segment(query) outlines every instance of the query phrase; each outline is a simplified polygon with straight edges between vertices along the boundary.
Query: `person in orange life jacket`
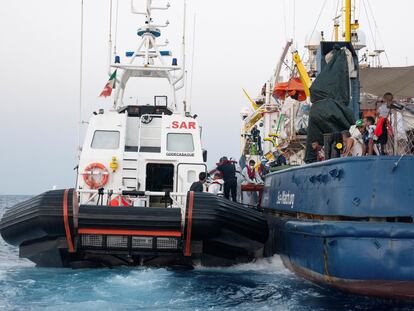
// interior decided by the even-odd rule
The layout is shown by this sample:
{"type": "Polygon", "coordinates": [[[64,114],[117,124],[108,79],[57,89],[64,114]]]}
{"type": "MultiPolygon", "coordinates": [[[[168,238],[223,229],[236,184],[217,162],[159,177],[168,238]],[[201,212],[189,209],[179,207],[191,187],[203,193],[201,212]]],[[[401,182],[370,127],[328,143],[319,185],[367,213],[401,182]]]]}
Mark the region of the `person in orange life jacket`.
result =
{"type": "MultiPolygon", "coordinates": [[[[242,172],[242,176],[243,175],[245,180],[243,184],[256,184],[263,183],[263,181],[260,177],[258,173],[255,169],[255,161],[250,159],[249,164],[249,165],[244,168],[242,172]]],[[[254,191],[243,191],[243,202],[244,204],[253,205],[257,204],[258,198],[258,193],[254,191]]]]}
{"type": "Polygon", "coordinates": [[[190,189],[190,191],[199,192],[205,192],[205,184],[206,178],[207,176],[205,172],[201,172],[199,175],[199,181],[194,182],[191,186],[190,189]]]}
{"type": "Polygon", "coordinates": [[[222,178],[221,179],[221,174],[218,172],[217,171],[214,175],[213,180],[210,184],[208,188],[208,192],[214,194],[218,195],[223,193],[223,186],[224,182],[222,178]]]}
{"type": "Polygon", "coordinates": [[[223,187],[224,191],[224,197],[229,200],[231,195],[232,201],[237,202],[237,181],[235,164],[236,162],[231,160],[229,161],[227,157],[223,156],[220,160],[220,162],[216,164],[218,166],[214,170],[210,171],[210,175],[211,174],[216,171],[219,171],[223,177],[224,183],[223,187]]]}

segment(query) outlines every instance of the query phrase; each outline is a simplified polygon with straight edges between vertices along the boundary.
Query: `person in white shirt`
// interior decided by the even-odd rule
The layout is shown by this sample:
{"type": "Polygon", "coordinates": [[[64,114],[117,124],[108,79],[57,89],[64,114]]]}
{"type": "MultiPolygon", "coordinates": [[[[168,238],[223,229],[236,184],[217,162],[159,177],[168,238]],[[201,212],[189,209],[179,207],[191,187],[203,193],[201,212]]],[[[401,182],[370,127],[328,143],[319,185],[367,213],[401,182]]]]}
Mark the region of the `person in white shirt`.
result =
{"type": "Polygon", "coordinates": [[[208,188],[208,192],[216,195],[220,195],[223,194],[223,186],[224,182],[222,178],[220,173],[215,173],[213,179],[208,188]]]}
{"type": "Polygon", "coordinates": [[[345,148],[342,157],[357,156],[362,156],[363,154],[363,145],[358,139],[353,136],[350,135],[352,134],[348,131],[344,131],[340,133],[342,134],[342,138],[345,148]]]}
{"type": "MultiPolygon", "coordinates": [[[[394,100],[393,93],[388,92],[383,95],[383,104],[377,108],[377,113],[378,117],[388,119],[389,124],[391,125],[393,134],[388,133],[390,139],[388,139],[387,144],[387,148],[390,150],[394,150],[394,153],[399,154],[406,154],[406,147],[408,138],[405,130],[403,117],[402,112],[394,108],[395,104],[397,104],[394,100]],[[396,135],[395,139],[393,135],[396,135]]],[[[383,148],[386,146],[382,146],[382,150],[383,148]]]]}
{"type": "Polygon", "coordinates": [[[365,146],[365,154],[363,155],[379,155],[379,151],[378,148],[375,143],[374,143],[377,138],[374,134],[376,127],[375,123],[375,119],[371,116],[367,116],[369,117],[364,118],[364,122],[366,129],[365,134],[364,132],[363,138],[365,146]]]}

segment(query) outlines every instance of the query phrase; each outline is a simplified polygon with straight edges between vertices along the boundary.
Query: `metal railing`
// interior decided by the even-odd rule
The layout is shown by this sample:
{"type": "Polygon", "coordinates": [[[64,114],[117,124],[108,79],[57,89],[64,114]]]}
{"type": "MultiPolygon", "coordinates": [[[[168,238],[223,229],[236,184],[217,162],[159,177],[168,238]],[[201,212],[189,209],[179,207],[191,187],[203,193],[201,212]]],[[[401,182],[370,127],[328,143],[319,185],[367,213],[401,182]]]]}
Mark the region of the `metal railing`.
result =
{"type": "Polygon", "coordinates": [[[171,199],[171,204],[165,207],[168,208],[180,208],[182,216],[181,218],[184,225],[186,210],[187,193],[169,192],[140,191],[132,190],[116,190],[94,189],[77,189],[80,198],[83,198],[82,194],[89,194],[90,196],[84,201],[81,200],[80,204],[84,204],[86,205],[91,204],[106,205],[102,203],[110,200],[113,196],[117,196],[121,197],[126,198],[131,201],[131,207],[134,207],[137,200],[142,201],[144,200],[148,202],[147,207],[149,207],[150,197],[163,197],[171,199]]]}
{"type": "Polygon", "coordinates": [[[388,132],[388,138],[383,150],[386,155],[414,155],[414,112],[409,110],[403,106],[402,109],[391,109],[389,119],[391,128],[388,132]]]}

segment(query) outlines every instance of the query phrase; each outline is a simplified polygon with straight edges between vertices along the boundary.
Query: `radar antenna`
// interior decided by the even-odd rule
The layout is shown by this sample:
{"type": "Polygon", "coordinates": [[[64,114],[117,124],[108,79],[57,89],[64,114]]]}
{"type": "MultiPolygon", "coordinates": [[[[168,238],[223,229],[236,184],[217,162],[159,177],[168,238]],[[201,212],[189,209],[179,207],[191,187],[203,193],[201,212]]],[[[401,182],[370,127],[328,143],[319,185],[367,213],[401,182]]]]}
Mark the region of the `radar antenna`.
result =
{"type": "MultiPolygon", "coordinates": [[[[160,48],[168,46],[169,42],[167,39],[164,44],[158,44],[157,40],[161,35],[161,29],[166,27],[170,24],[168,20],[163,24],[155,24],[153,18],[153,11],[158,10],[167,10],[171,7],[169,2],[155,5],[153,0],[146,0],[146,8],[142,11],[136,9],[134,0],[131,0],[131,13],[145,16],[144,25],[137,29],[137,34],[141,39],[137,49],[134,51],[125,52],[125,56],[129,59],[127,63],[121,63],[121,57],[116,55],[111,67],[122,72],[116,79],[117,83],[117,87],[114,100],[114,110],[123,106],[123,99],[125,88],[130,77],[142,77],[163,78],[168,80],[172,96],[172,100],[167,107],[173,111],[178,111],[177,104],[176,91],[184,87],[185,65],[185,16],[186,6],[184,2],[184,24],[182,44],[182,63],[180,67],[176,58],[171,58],[171,64],[166,64],[166,57],[172,57],[172,52],[168,50],[161,50],[160,48]],[[138,62],[141,58],[141,63],[138,62]]],[[[184,108],[182,113],[187,113],[184,108]]]]}

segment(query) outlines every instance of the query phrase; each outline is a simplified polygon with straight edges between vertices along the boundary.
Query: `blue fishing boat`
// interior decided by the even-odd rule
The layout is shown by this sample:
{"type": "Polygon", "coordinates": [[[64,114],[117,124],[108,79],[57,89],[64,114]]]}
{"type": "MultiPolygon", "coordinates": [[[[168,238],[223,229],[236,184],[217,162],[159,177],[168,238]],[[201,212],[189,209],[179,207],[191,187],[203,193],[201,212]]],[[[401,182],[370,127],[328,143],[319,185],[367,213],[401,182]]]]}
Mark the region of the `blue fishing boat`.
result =
{"type": "Polygon", "coordinates": [[[307,279],[359,294],[396,298],[414,298],[414,238],[413,209],[414,190],[412,176],[414,165],[414,157],[375,156],[377,157],[340,158],[293,168],[271,174],[266,178],[262,204],[267,213],[272,240],[272,249],[280,255],[286,267],[307,279]]]}
{"type": "MultiPolygon", "coordinates": [[[[285,266],[299,275],[312,281],[357,294],[400,299],[414,299],[414,186],[413,182],[414,162],[412,143],[412,137],[408,137],[408,131],[399,136],[399,121],[394,123],[394,134],[387,139],[392,149],[382,156],[339,157],[342,148],[341,131],[348,130],[360,116],[360,74],[357,56],[349,39],[342,42],[321,42],[317,51],[318,73],[310,88],[310,99],[312,103],[307,131],[305,160],[307,164],[291,167],[274,172],[266,176],[261,205],[267,217],[270,230],[270,238],[267,247],[269,253],[279,253],[285,266]],[[315,140],[324,145],[326,161],[316,162],[317,152],[313,151],[311,145],[315,140]]],[[[395,105],[395,112],[390,115],[403,115],[405,106],[395,105]]]]}

